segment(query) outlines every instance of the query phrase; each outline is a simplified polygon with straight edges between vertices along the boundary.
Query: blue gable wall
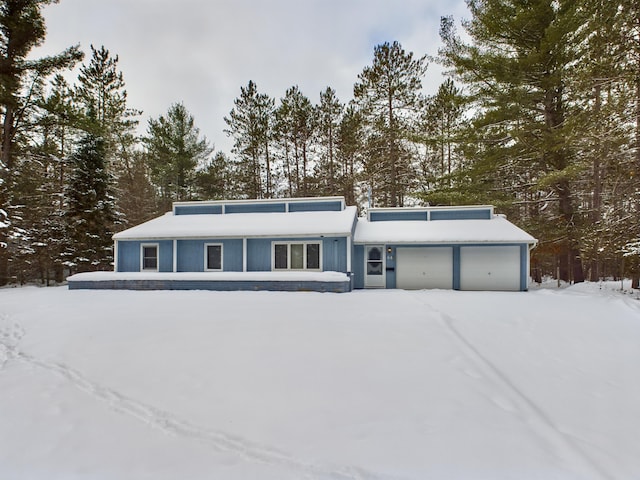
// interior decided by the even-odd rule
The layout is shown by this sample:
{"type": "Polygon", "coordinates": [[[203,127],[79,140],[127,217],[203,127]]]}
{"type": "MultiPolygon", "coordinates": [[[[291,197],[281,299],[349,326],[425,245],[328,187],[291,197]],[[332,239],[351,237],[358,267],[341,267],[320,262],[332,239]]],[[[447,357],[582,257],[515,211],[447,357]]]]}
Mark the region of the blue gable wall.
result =
{"type": "Polygon", "coordinates": [[[174,209],[175,215],[182,215],[205,214],[222,214],[222,205],[209,205],[205,204],[201,205],[195,204],[193,205],[176,205],[174,209]]]}
{"type": "Polygon", "coordinates": [[[225,205],[225,213],[229,214],[232,213],[275,213],[279,212],[282,213],[286,211],[285,203],[249,203],[247,204],[233,204],[225,205]]]}
{"type": "Polygon", "coordinates": [[[123,272],[136,272],[140,271],[141,265],[141,244],[158,244],[159,248],[159,272],[171,272],[173,269],[173,243],[171,240],[151,241],[118,241],[118,271],[123,272]]]}
{"type": "Polygon", "coordinates": [[[459,220],[482,219],[491,219],[491,208],[485,209],[478,209],[444,210],[435,210],[430,212],[430,220],[459,220]]]}
{"type": "Polygon", "coordinates": [[[374,221],[427,221],[427,211],[372,211],[369,215],[369,220],[373,222],[374,221]]]}
{"type": "Polygon", "coordinates": [[[197,240],[178,240],[177,243],[177,272],[204,272],[204,245],[207,243],[215,243],[223,245],[223,271],[242,271],[242,239],[201,239],[197,240]]]}
{"type": "Polygon", "coordinates": [[[358,289],[364,288],[364,245],[354,245],[353,250],[352,264],[354,287],[358,289]]]}
{"type": "Polygon", "coordinates": [[[319,211],[339,211],[343,210],[341,201],[331,201],[319,202],[310,201],[306,202],[293,202],[289,204],[289,212],[319,211]]]}

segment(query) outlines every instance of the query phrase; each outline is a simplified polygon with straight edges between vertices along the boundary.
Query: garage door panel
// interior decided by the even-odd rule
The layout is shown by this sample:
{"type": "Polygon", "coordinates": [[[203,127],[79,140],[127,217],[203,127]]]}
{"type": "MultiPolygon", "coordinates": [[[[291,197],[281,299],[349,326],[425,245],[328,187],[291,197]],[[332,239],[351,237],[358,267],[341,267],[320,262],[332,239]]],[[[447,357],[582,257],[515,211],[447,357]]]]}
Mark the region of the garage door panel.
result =
{"type": "Polygon", "coordinates": [[[396,287],[404,289],[449,289],[453,288],[453,249],[449,247],[406,247],[396,249],[396,287]]]}
{"type": "Polygon", "coordinates": [[[478,247],[460,247],[460,289],[465,290],[520,290],[520,248],[516,246],[482,246],[478,247]]]}

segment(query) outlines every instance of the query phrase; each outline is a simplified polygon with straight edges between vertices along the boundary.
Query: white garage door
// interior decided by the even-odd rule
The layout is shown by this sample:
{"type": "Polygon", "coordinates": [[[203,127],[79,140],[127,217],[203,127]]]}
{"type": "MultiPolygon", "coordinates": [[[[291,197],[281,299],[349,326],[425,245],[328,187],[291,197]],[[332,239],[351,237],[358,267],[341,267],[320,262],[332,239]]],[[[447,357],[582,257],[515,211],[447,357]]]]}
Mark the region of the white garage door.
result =
{"type": "Polygon", "coordinates": [[[460,289],[465,290],[520,290],[520,246],[489,246],[485,247],[460,247],[460,289]]]}
{"type": "Polygon", "coordinates": [[[453,255],[451,247],[420,247],[410,248],[406,247],[396,249],[396,287],[403,289],[432,289],[436,288],[449,289],[453,288],[453,255]]]}

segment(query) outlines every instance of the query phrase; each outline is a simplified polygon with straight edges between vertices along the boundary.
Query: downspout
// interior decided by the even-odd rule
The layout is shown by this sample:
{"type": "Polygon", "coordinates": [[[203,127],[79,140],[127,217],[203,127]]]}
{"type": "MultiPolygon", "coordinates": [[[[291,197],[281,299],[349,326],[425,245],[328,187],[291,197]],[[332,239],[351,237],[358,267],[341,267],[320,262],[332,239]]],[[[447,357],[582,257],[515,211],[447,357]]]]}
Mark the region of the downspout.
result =
{"type": "Polygon", "coordinates": [[[347,273],[350,277],[351,276],[352,270],[352,239],[351,235],[347,236],[347,243],[346,245],[347,249],[346,256],[347,254],[346,260],[347,258],[347,273]]]}
{"type": "Polygon", "coordinates": [[[174,273],[177,272],[177,239],[173,239],[172,250],[173,250],[172,255],[172,261],[173,265],[172,266],[172,270],[174,273]]]}
{"type": "Polygon", "coordinates": [[[242,250],[243,248],[242,259],[243,264],[242,266],[243,272],[247,272],[247,239],[245,236],[243,239],[243,245],[242,250]]]}

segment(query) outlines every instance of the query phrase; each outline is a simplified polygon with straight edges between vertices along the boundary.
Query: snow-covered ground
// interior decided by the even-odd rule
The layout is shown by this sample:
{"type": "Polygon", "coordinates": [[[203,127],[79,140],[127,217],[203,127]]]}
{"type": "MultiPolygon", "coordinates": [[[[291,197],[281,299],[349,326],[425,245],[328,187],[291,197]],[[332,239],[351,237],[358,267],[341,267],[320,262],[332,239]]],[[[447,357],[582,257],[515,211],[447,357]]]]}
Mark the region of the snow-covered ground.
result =
{"type": "Polygon", "coordinates": [[[562,289],[535,289],[526,293],[430,291],[357,291],[347,294],[263,292],[69,291],[65,287],[0,289],[0,479],[136,479],[340,479],[577,479],[640,479],[640,302],[636,295],[615,292],[619,285],[585,284],[562,289]]]}

